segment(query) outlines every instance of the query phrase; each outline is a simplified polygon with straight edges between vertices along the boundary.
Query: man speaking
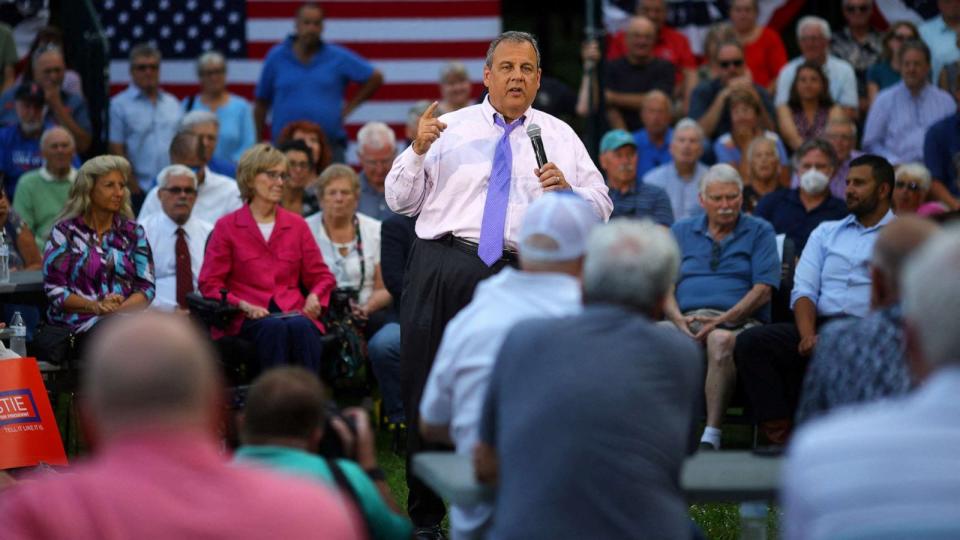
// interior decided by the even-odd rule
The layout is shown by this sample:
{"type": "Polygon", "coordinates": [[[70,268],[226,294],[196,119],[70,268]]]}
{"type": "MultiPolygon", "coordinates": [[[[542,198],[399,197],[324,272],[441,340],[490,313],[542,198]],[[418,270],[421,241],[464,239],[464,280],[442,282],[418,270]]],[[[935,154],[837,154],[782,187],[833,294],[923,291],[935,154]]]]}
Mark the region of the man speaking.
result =
{"type": "MultiPolygon", "coordinates": [[[[416,139],[395,161],[384,185],[387,203],[396,213],[418,217],[416,228],[417,237],[411,252],[401,310],[402,347],[401,380],[408,422],[408,458],[421,447],[416,419],[421,395],[446,324],[471,298],[476,284],[508,265],[516,266],[516,240],[527,205],[547,191],[571,191],[586,200],[601,219],[607,220],[613,208],[604,181],[575,132],[559,119],[531,108],[541,81],[540,56],[536,41],[529,33],[508,31],[495,38],[488,50],[482,78],[489,93],[484,102],[434,118],[435,102],[420,119],[416,139]],[[539,126],[548,162],[539,167],[527,130],[532,124],[539,126]]],[[[409,515],[417,527],[426,528],[438,525],[444,513],[441,501],[413,478],[408,465],[409,515]]]]}

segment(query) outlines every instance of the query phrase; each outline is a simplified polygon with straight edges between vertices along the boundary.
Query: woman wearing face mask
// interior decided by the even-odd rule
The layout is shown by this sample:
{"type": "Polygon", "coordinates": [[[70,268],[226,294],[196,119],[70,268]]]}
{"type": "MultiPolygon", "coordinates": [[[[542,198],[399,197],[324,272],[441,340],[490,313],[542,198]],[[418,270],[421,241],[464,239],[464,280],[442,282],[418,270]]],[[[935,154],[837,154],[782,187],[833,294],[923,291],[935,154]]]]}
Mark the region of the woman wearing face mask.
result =
{"type": "Polygon", "coordinates": [[[784,234],[795,244],[797,254],[801,252],[811,232],[822,222],[842,219],[848,212],[845,202],[832,196],[828,187],[830,177],[836,169],[837,157],[831,145],[822,139],[812,139],[800,146],[794,157],[794,166],[799,177],[799,188],[774,191],[760,200],[755,209],[754,215],[765,219],[771,223],[778,234],[784,234]]]}

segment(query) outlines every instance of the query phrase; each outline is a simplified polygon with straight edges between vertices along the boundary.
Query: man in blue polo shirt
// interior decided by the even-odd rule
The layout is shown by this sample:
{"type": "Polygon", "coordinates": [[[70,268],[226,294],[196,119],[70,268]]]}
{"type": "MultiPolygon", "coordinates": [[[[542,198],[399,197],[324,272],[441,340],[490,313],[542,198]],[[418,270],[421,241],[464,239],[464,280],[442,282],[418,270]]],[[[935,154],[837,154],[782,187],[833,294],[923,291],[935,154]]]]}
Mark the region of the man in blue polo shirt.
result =
{"type": "Polygon", "coordinates": [[[623,216],[640,218],[647,217],[659,224],[669,226],[675,221],[669,197],[662,188],[645,184],[637,178],[636,171],[638,155],[635,139],[626,131],[617,129],[607,132],[601,140],[599,160],[600,166],[605,175],[610,197],[614,206],[611,218],[623,216]]]}
{"type": "Polygon", "coordinates": [[[24,173],[41,167],[43,163],[40,147],[40,139],[44,128],[43,111],[45,101],[43,91],[37,83],[30,82],[19,85],[15,92],[15,107],[17,123],[0,129],[0,172],[2,172],[5,192],[12,199],[19,177],[24,173]]]}
{"type": "Polygon", "coordinates": [[[687,218],[674,223],[672,230],[681,251],[681,265],[674,296],[668,297],[664,310],[666,319],[676,325],[678,329],[705,345],[707,356],[707,371],[705,387],[707,422],[701,441],[701,448],[716,449],[720,448],[721,422],[736,381],[733,356],[736,335],[743,329],[769,322],[771,314],[770,303],[773,289],[780,284],[780,264],[773,227],[764,220],[741,213],[743,184],[739,173],[729,164],[719,164],[710,168],[700,184],[700,202],[706,214],[687,218]]]}
{"type": "Polygon", "coordinates": [[[263,133],[268,109],[272,108],[271,137],[274,141],[286,123],[298,120],[309,120],[321,126],[331,144],[334,162],[342,162],[347,137],[342,123],[356,108],[379,88],[383,80],[382,74],[368,62],[350,50],[321,40],[323,25],[323,10],[319,5],[307,3],[301,6],[297,13],[295,33],[271,50],[264,61],[261,76],[257,86],[254,116],[258,135],[263,133]],[[345,100],[345,89],[349,82],[360,83],[360,88],[349,101],[345,100]]]}

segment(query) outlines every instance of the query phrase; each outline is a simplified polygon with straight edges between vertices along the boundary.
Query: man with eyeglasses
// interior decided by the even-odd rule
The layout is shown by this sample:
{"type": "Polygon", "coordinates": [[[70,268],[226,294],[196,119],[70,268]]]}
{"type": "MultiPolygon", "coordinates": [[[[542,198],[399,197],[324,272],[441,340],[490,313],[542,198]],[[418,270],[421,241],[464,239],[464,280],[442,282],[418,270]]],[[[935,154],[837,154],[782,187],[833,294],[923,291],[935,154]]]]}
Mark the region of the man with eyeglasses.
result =
{"type": "Polygon", "coordinates": [[[707,414],[706,428],[701,438],[701,449],[718,450],[721,444],[721,426],[729,400],[735,388],[736,380],[733,353],[737,334],[745,329],[769,322],[771,315],[770,301],[773,291],[781,282],[781,264],[773,228],[767,221],[741,213],[743,184],[739,173],[727,163],[711,167],[700,183],[700,202],[706,214],[680,220],[671,227],[681,251],[681,266],[673,295],[668,295],[664,308],[665,319],[706,348],[707,364],[704,394],[707,414]]]}
{"type": "Polygon", "coordinates": [[[701,83],[694,89],[690,104],[690,116],[699,122],[707,137],[730,132],[731,128],[730,112],[727,102],[730,92],[739,89],[746,90],[754,94],[762,104],[765,114],[760,123],[766,128],[772,128],[775,111],[770,95],[763,87],[753,82],[750,73],[746,67],[742,45],[736,41],[728,41],[720,44],[715,50],[715,55],[712,61],[717,69],[718,77],[701,83]]]}
{"type": "MultiPolygon", "coordinates": [[[[215,173],[206,166],[206,147],[199,136],[189,131],[176,134],[170,145],[169,156],[172,163],[187,166],[197,177],[197,191],[193,213],[200,219],[215,224],[219,218],[241,207],[242,203],[236,181],[228,177],[215,173]]],[[[154,187],[147,195],[139,215],[140,220],[162,211],[160,187],[154,187]]]]}
{"type": "Polygon", "coordinates": [[[867,94],[866,83],[866,73],[868,68],[880,59],[883,50],[883,46],[880,34],[874,31],[871,26],[870,21],[874,9],[873,0],[844,0],[842,4],[843,15],[846,25],[841,32],[834,34],[831,39],[830,51],[834,56],[844,59],[851,64],[854,69],[857,81],[857,91],[860,102],[860,112],[865,112],[868,106],[866,99],[867,94]]]}
{"type": "Polygon", "coordinates": [[[362,169],[360,176],[361,190],[358,211],[380,221],[385,220],[394,214],[387,204],[385,198],[385,179],[391,168],[396,154],[396,141],[394,131],[382,122],[368,122],[358,131],[357,140],[358,144],[357,153],[362,169]]]}
{"type": "Polygon", "coordinates": [[[151,44],[139,44],[132,49],[130,55],[131,84],[128,88],[112,98],[110,107],[109,152],[113,154],[126,157],[130,162],[134,172],[128,186],[134,199],[143,200],[144,194],[154,186],[156,173],[169,163],[167,151],[174,136],[181,114],[181,107],[177,98],[159,88],[161,52],[151,44]]]}
{"type": "Polygon", "coordinates": [[[187,311],[186,295],[196,289],[198,275],[202,266],[207,238],[213,229],[213,224],[193,216],[192,211],[197,200],[198,177],[188,166],[176,164],[164,168],[158,175],[157,194],[162,210],[140,220],[152,250],[156,277],[156,295],[150,307],[167,311],[187,311]]]}

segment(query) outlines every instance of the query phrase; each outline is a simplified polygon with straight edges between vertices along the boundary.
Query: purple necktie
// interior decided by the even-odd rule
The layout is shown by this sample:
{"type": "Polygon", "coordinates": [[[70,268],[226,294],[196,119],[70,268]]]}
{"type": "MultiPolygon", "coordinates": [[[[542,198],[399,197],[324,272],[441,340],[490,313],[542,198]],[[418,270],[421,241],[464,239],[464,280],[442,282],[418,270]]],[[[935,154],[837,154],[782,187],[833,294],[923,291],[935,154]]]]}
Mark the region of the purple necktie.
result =
{"type": "Polygon", "coordinates": [[[497,144],[494,156],[483,213],[479,242],[478,255],[487,266],[491,266],[502,257],[505,219],[509,197],[512,166],[512,152],[509,139],[511,132],[524,121],[522,117],[507,126],[500,116],[494,115],[494,122],[505,130],[497,144]]]}

